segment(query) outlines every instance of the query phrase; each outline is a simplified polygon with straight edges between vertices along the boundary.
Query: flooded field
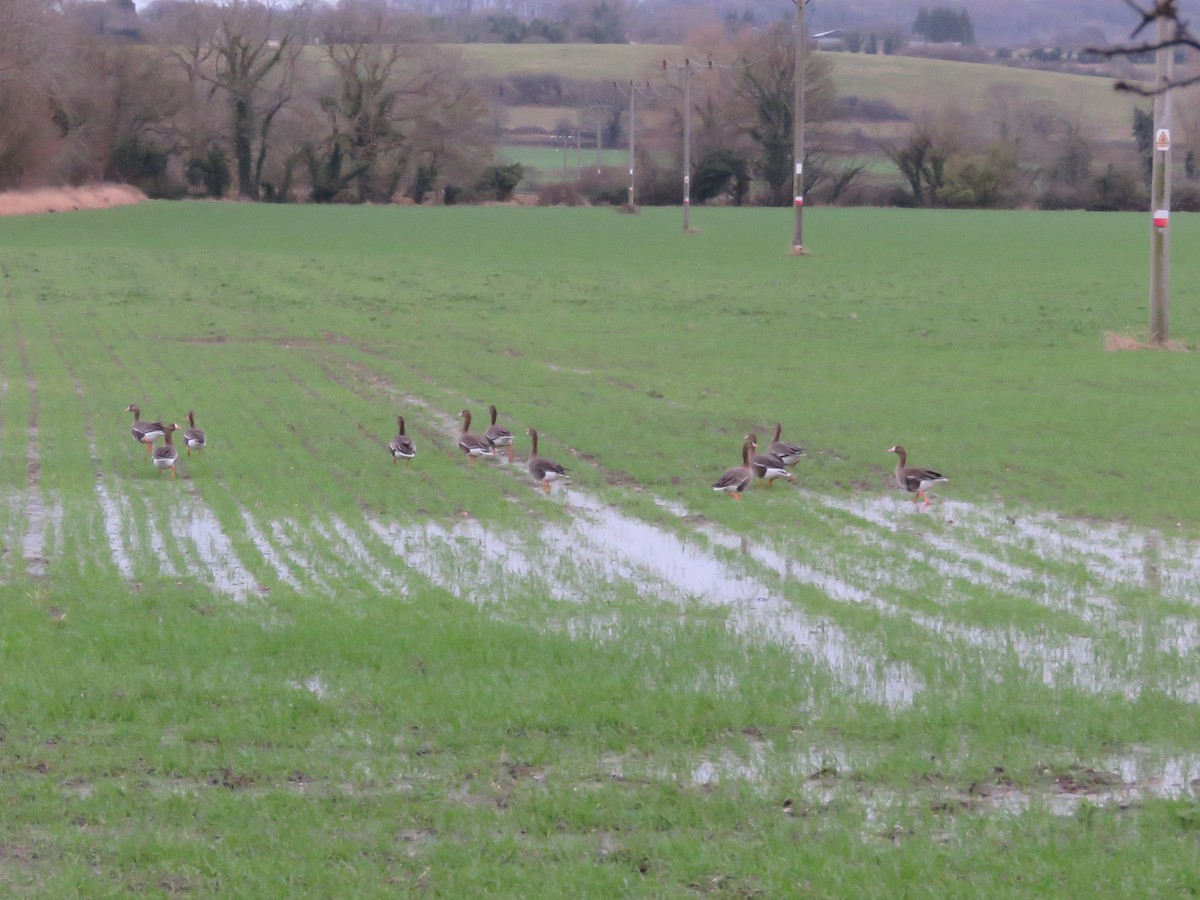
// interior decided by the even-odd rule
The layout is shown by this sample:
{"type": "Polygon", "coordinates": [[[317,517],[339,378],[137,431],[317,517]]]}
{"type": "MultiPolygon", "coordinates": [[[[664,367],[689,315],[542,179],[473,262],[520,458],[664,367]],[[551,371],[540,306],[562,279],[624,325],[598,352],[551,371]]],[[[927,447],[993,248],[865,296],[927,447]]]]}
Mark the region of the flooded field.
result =
{"type": "MultiPolygon", "coordinates": [[[[785,647],[851,697],[898,710],[910,706],[926,691],[953,691],[956,673],[993,669],[1000,678],[1011,664],[1045,685],[1130,697],[1150,688],[1192,704],[1200,703],[1200,673],[1188,666],[1163,665],[1163,658],[1185,659],[1200,646],[1200,627],[1191,611],[1200,596],[1200,547],[1150,531],[942,500],[926,511],[895,495],[826,496],[795,490],[796,516],[825,524],[796,541],[785,535],[748,537],[707,522],[679,502],[656,501],[656,521],[642,519],[577,488],[555,490],[554,500],[568,521],[502,530],[468,517],[452,521],[390,521],[375,514],[264,518],[240,504],[232,521],[224,521],[194,488],[178,493],[169,512],[152,503],[142,485],[117,492],[98,478],[91,510],[65,510],[64,500],[33,485],[7,501],[25,520],[19,553],[7,555],[4,566],[44,576],[49,546],[64,553],[63,516],[99,523],[109,565],[131,584],[160,578],[194,580],[238,604],[284,590],[311,592],[349,610],[380,598],[406,598],[416,587],[435,586],[504,620],[539,628],[563,628],[583,639],[607,639],[597,610],[636,597],[650,616],[699,608],[720,611],[731,633],[785,647]],[[877,632],[849,624],[848,610],[864,610],[920,628],[920,653],[941,659],[932,683],[929,666],[888,646],[877,632]],[[1023,625],[1014,617],[992,627],[973,622],[963,609],[976,604],[1033,603],[1052,617],[1023,625]],[[1162,602],[1151,615],[1129,601],[1130,591],[1155,595],[1162,602]]],[[[69,552],[52,564],[71,566],[69,552]]]]}
{"type": "Polygon", "coordinates": [[[781,251],[779,210],[704,209],[704,229],[683,239],[666,209],[619,217],[607,210],[147,203],[111,211],[0,219],[7,238],[0,293],[0,643],[6,676],[0,720],[0,894],[20,896],[138,895],[589,896],[1190,896],[1200,890],[1200,549],[1195,512],[1194,354],[1105,353],[1101,335],[1143,323],[1142,216],[814,209],[820,251],[801,260],[781,251]],[[731,501],[709,489],[749,431],[769,435],[775,423],[809,450],[790,482],[731,501]],[[165,425],[194,415],[209,444],[160,473],[130,431],[129,404],[165,425]],[[517,460],[465,460],[456,445],[464,408],[486,423],[489,403],[516,438],[517,460]],[[895,488],[887,447],[899,441],[950,476],[926,509],[895,488]],[[572,479],[545,495],[526,470],[531,428],[572,479]],[[401,415],[418,450],[410,465],[387,453],[401,415]]]}

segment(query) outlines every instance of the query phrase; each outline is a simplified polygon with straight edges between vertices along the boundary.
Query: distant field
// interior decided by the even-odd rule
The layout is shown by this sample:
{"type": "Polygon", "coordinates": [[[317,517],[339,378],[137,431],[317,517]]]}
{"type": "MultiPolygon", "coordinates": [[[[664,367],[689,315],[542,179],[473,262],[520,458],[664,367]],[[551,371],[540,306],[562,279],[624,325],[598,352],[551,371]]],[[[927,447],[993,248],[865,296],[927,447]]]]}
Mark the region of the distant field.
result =
{"type": "MultiPolygon", "coordinates": [[[[0,896],[33,897],[1166,897],[1200,893],[1200,431],[1196,353],[1105,352],[1105,332],[1146,332],[1147,215],[814,208],[805,218],[807,257],[790,256],[791,210],[696,208],[684,235],[678,209],[346,206],[152,202],[117,210],[0,218],[0,808],[0,896]],[[807,450],[791,483],[752,487],[739,502],[710,489],[752,430],[765,445],[775,423],[807,450]],[[166,476],[131,435],[130,401],[167,425],[194,411],[210,442],[166,476]],[[482,433],[493,403],[519,457],[467,462],[457,446],[466,409],[482,433]],[[925,509],[894,485],[894,443],[949,477],[925,509]],[[531,428],[572,477],[547,495],[526,470],[531,428]],[[386,448],[402,414],[418,452],[411,465],[394,464],[386,448]]],[[[1181,214],[1174,223],[1175,337],[1200,342],[1200,220],[1181,214]]]]}
{"type": "Polygon", "coordinates": [[[1050,100],[1098,132],[1097,137],[1104,139],[1129,139],[1134,105],[1147,106],[1150,101],[1115,92],[1109,79],[979,64],[890,56],[870,56],[863,54],[828,54],[834,64],[833,75],[838,95],[885,99],[911,114],[924,108],[937,109],[958,107],[973,114],[982,111],[989,90],[1009,88],[1018,93],[1026,102],[1050,100]]]}
{"type": "Polygon", "coordinates": [[[662,59],[682,59],[679,47],[671,45],[526,44],[466,44],[452,46],[463,54],[465,60],[484,74],[495,76],[517,73],[526,74],[551,73],[567,78],[584,79],[641,80],[660,70],[662,59]]]}
{"type": "MultiPolygon", "coordinates": [[[[926,108],[957,107],[972,113],[982,110],[988,90],[994,86],[1011,87],[1028,101],[1051,100],[1099,131],[1097,137],[1105,139],[1128,139],[1134,106],[1149,101],[1114,92],[1109,79],[989,65],[893,56],[829,53],[838,95],[882,99],[911,114],[926,108]]],[[[490,74],[551,72],[567,78],[653,79],[662,77],[657,67],[663,58],[677,61],[689,56],[705,59],[702,51],[674,46],[619,45],[456,45],[468,61],[490,74]]]]}
{"type": "MultiPolygon", "coordinates": [[[[597,154],[594,148],[585,148],[577,154],[573,146],[565,151],[548,148],[540,148],[509,145],[502,148],[501,155],[506,162],[517,162],[529,168],[537,170],[543,181],[547,178],[557,178],[565,171],[571,179],[575,177],[577,170],[595,170],[597,163],[597,154]]],[[[628,154],[626,150],[612,149],[600,151],[600,166],[605,167],[628,167],[628,154]]]]}
{"type": "MultiPolygon", "coordinates": [[[[1079,125],[1089,140],[1132,145],[1131,131],[1134,106],[1148,107],[1150,101],[1115,92],[1109,79],[989,65],[892,56],[829,53],[835,87],[838,96],[886,101],[911,118],[926,113],[963,113],[989,124],[989,105],[1051,103],[1065,121],[1079,125]]],[[[693,48],[610,45],[460,45],[466,59],[491,74],[546,72],[569,78],[664,81],[657,60],[704,56],[693,48]]],[[[830,132],[843,135],[853,157],[888,180],[896,177],[895,166],[878,151],[878,144],[909,128],[908,123],[840,121],[829,124],[830,132]]],[[[565,123],[579,123],[579,111],[568,107],[507,106],[502,119],[505,128],[537,127],[550,132],[565,123]]],[[[505,147],[502,156],[543,171],[562,166],[562,157],[550,151],[505,147]]],[[[642,108],[638,119],[648,135],[657,127],[652,122],[656,114],[652,106],[642,108]]],[[[1180,114],[1176,128],[1182,135],[1188,119],[1180,114]]]]}

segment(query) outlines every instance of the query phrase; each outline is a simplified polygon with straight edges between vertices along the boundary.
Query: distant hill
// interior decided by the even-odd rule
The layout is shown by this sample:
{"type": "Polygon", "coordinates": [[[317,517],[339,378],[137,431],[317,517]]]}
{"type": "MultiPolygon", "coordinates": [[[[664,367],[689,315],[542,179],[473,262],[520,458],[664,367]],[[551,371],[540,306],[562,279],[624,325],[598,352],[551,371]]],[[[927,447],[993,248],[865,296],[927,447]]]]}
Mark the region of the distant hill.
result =
{"type": "MultiPolygon", "coordinates": [[[[990,45],[1056,44],[1093,30],[1109,41],[1125,40],[1138,21],[1133,12],[1122,0],[942,0],[810,0],[807,8],[810,27],[814,32],[838,28],[872,29],[895,25],[909,30],[920,7],[947,6],[955,10],[966,9],[970,15],[978,43],[990,45]]],[[[795,7],[791,0],[713,0],[703,5],[723,15],[729,13],[736,15],[751,11],[757,21],[795,16],[795,7]]],[[[696,4],[695,0],[642,0],[640,7],[654,12],[696,4]]],[[[1185,19],[1200,23],[1200,0],[1178,0],[1178,6],[1185,19]]]]}

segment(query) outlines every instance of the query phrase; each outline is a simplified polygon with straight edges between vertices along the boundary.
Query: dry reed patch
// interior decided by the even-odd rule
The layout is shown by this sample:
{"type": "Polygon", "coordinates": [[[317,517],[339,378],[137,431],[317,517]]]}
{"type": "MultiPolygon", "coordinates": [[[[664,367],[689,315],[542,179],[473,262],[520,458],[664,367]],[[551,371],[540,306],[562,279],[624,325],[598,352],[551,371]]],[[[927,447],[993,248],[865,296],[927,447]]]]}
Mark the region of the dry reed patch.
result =
{"type": "Polygon", "coordinates": [[[101,209],[138,203],[148,199],[141,191],[129,185],[109,184],[100,184],[73,188],[42,188],[12,191],[0,193],[0,216],[4,216],[101,209]]]}
{"type": "Polygon", "coordinates": [[[1138,338],[1113,332],[1106,332],[1105,337],[1105,350],[1109,352],[1141,350],[1163,350],[1175,352],[1189,352],[1190,348],[1185,343],[1178,341],[1169,341],[1161,345],[1150,343],[1138,338]]]}

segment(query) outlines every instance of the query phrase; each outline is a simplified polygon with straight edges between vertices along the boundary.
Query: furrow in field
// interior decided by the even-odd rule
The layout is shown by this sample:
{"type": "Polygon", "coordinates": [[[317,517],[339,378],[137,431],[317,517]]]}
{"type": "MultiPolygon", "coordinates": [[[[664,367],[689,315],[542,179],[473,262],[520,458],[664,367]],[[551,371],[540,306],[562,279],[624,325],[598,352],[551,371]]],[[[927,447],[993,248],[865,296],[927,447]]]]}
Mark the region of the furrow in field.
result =
{"type": "Polygon", "coordinates": [[[47,510],[40,486],[40,476],[41,466],[38,445],[39,434],[40,400],[37,380],[29,360],[25,338],[18,321],[13,321],[12,326],[12,336],[23,372],[28,394],[28,416],[25,439],[25,463],[26,473],[23,510],[24,520],[24,532],[21,541],[26,573],[42,577],[46,572],[45,544],[47,524],[47,510]]]}

